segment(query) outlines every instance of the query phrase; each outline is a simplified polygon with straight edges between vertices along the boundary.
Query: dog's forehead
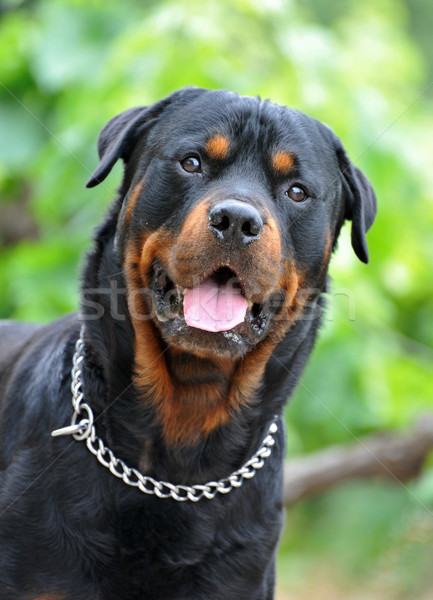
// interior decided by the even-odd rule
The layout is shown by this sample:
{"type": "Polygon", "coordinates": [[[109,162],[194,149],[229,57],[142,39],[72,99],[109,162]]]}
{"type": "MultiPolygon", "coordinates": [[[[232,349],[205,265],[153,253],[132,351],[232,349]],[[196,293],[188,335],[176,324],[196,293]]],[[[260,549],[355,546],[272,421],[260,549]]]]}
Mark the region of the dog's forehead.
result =
{"type": "Polygon", "coordinates": [[[195,136],[208,138],[212,135],[218,134],[233,138],[240,137],[257,137],[265,135],[269,135],[279,141],[285,138],[290,138],[302,124],[303,129],[311,127],[313,120],[298,111],[270,102],[247,96],[240,96],[226,92],[210,92],[172,112],[168,120],[168,126],[171,131],[181,137],[195,136]]]}
{"type": "Polygon", "coordinates": [[[276,169],[283,172],[291,167],[293,155],[313,157],[332,149],[328,139],[332,134],[323,124],[297,110],[255,97],[243,96],[223,91],[210,91],[191,102],[173,110],[161,124],[168,144],[172,145],[174,140],[184,143],[196,144],[204,148],[211,157],[224,159],[231,150],[242,147],[244,151],[257,148],[268,153],[272,157],[276,169]]]}

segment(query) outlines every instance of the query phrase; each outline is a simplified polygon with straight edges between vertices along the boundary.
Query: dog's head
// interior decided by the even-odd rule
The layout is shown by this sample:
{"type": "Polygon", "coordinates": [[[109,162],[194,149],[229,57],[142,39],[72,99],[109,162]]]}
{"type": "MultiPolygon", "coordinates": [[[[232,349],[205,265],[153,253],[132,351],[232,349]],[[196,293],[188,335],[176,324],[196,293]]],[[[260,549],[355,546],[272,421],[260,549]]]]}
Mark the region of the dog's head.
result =
{"type": "Polygon", "coordinates": [[[327,126],[297,111],[252,97],[241,97],[231,92],[186,88],[151,106],[132,109],[113,118],[102,131],[99,140],[100,164],[87,184],[89,188],[103,181],[119,157],[126,163],[121,193],[124,199],[117,223],[116,247],[127,281],[129,310],[135,327],[150,319],[168,345],[201,356],[239,358],[277,331],[280,338],[302,314],[309,301],[324,289],[329,260],[344,219],[352,219],[352,245],[358,257],[365,262],[369,261],[365,235],[374,220],[376,209],[375,195],[366,178],[348,159],[339,140],[327,126]]]}

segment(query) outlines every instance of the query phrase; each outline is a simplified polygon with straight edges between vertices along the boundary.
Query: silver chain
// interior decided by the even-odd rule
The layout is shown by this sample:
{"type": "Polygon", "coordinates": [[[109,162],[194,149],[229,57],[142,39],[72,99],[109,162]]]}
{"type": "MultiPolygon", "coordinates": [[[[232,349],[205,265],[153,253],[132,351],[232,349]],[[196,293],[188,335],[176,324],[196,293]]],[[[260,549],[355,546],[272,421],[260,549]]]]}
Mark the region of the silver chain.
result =
{"type": "Polygon", "coordinates": [[[187,485],[175,485],[168,482],[158,481],[151,477],[142,474],[137,469],[128,467],[122,460],[116,457],[113,453],[96,434],[93,411],[88,404],[84,402],[81,378],[81,365],[84,359],[83,352],[84,348],[83,331],[76,343],[71,374],[71,380],[72,403],[74,411],[70,426],[55,430],[51,432],[52,437],[71,435],[78,441],[86,441],[87,448],[98,460],[105,467],[114,475],[122,480],[126,484],[137,488],[145,494],[155,495],[160,498],[171,498],[177,501],[188,501],[197,502],[203,498],[212,499],[218,494],[228,494],[232,489],[241,487],[244,480],[253,478],[258,470],[262,468],[265,460],[270,456],[275,442],[274,436],[278,429],[275,416],[269,427],[268,432],[260,448],[241,468],[225,478],[203,484],[187,485]]]}

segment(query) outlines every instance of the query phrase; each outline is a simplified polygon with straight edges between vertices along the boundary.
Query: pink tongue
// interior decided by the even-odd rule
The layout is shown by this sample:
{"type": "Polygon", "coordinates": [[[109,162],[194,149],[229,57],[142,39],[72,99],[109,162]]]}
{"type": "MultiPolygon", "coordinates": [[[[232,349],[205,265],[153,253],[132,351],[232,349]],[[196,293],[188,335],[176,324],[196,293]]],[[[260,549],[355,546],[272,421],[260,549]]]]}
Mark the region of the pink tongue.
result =
{"type": "Polygon", "coordinates": [[[227,284],[219,284],[212,279],[208,278],[197,287],[187,290],[184,296],[184,309],[185,321],[189,326],[207,331],[216,332],[229,330],[233,328],[244,321],[245,316],[248,305],[247,301],[239,289],[227,284]]]}

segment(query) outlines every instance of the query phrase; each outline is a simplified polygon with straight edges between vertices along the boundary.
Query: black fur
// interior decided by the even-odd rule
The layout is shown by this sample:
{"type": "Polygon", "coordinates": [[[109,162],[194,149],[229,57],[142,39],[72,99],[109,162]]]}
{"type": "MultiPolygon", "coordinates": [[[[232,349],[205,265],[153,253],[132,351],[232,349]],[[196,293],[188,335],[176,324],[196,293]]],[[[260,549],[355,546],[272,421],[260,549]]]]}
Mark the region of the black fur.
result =
{"type": "MultiPolygon", "coordinates": [[[[333,249],[345,217],[352,220],[352,244],[360,260],[368,261],[365,233],[373,221],[376,209],[374,194],[364,175],[349,162],[338,139],[322,124],[296,111],[222,91],[214,92],[192,88],[179,91],[151,107],[134,108],[109,121],[99,139],[100,164],[88,183],[89,188],[103,181],[119,157],[126,163],[120,193],[95,237],[95,245],[87,259],[83,280],[81,312],[45,326],[6,323],[0,324],[0,600],[34,600],[39,597],[74,600],[230,600],[269,600],[274,597],[275,555],[283,517],[281,499],[284,444],[283,407],[298,381],[313,346],[320,323],[326,281],[325,238],[329,233],[333,249]],[[176,237],[194,207],[208,194],[254,202],[274,217],[280,230],[282,251],[305,277],[309,296],[287,332],[276,322],[259,345],[272,335],[277,341],[257,391],[233,412],[229,421],[190,443],[168,444],[147,392],[135,384],[135,332],[128,305],[126,257],[130,241],[163,227],[176,237]],[[142,468],[144,458],[149,476],[175,483],[189,484],[217,480],[237,470],[258,448],[275,413],[280,425],[272,455],[255,477],[230,493],[194,504],[147,496],[121,482],[100,465],[84,444],[69,437],[51,438],[50,431],[69,424],[72,414],[70,387],[71,361],[81,322],[85,324],[84,392],[95,414],[97,433],[111,449],[131,467],[142,468]],[[201,155],[208,136],[221,131],[231,140],[230,156],[207,162],[205,172],[193,178],[179,170],[179,160],[192,153],[201,155]],[[294,154],[294,168],[289,175],[273,172],[268,158],[280,147],[294,154]],[[146,185],[136,204],[133,220],[127,227],[125,207],[132,189],[145,177],[146,185]],[[312,198],[296,206],[284,192],[296,183],[307,188],[312,198]],[[117,289],[115,308],[109,290],[117,289]]],[[[218,386],[223,375],[212,369],[213,354],[197,359],[189,349],[181,359],[201,361],[202,375],[218,386]]],[[[158,336],[173,340],[170,324],[153,325],[158,336]]],[[[240,358],[230,346],[223,352],[233,352],[233,364],[239,365],[255,348],[249,347],[240,358]]],[[[160,339],[163,350],[171,343],[160,339]]]]}

